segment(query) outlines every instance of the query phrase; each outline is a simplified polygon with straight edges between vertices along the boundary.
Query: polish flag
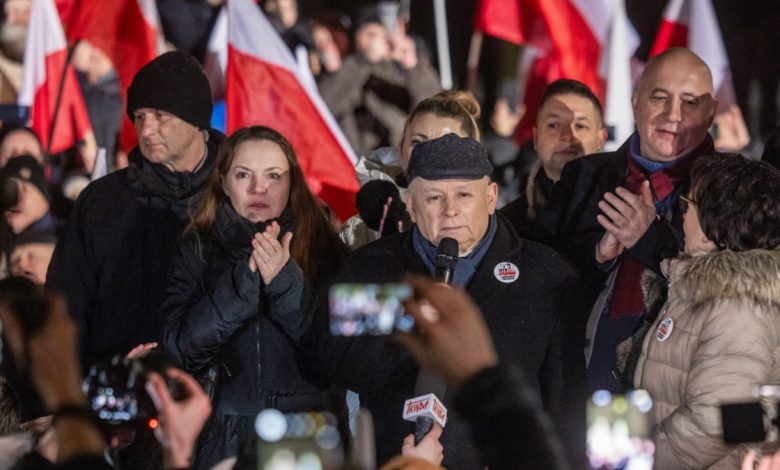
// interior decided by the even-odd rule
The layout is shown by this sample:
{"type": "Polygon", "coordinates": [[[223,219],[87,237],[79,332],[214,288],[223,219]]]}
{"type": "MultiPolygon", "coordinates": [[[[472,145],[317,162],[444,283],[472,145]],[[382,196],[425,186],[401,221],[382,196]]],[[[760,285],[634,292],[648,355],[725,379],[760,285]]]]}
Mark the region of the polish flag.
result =
{"type": "Polygon", "coordinates": [[[310,189],[331,207],[342,221],[355,213],[355,194],[359,188],[354,169],[356,158],[346,139],[321,98],[311,77],[305,76],[287,47],[253,0],[231,0],[227,3],[228,19],[228,56],[226,78],[227,129],[229,133],[241,127],[252,125],[263,125],[276,129],[291,142],[310,189]]]}
{"type": "Polygon", "coordinates": [[[633,90],[633,70],[632,65],[634,54],[640,43],[640,38],[627,16],[624,0],[617,0],[611,3],[611,10],[609,16],[608,30],[602,54],[600,70],[600,76],[606,78],[606,93],[604,107],[604,124],[609,131],[609,137],[604,146],[604,150],[609,151],[616,150],[628,139],[635,129],[631,101],[633,90]]]}
{"type": "MultiPolygon", "coordinates": [[[[521,63],[526,68],[518,73],[524,80],[524,99],[526,111],[518,127],[516,138],[521,142],[530,139],[543,90],[551,82],[561,78],[575,79],[587,85],[604,105],[608,95],[615,103],[630,102],[631,83],[617,83],[631,76],[626,70],[639,43],[638,35],[625,15],[624,1],[598,0],[481,0],[477,12],[476,29],[500,39],[525,46],[522,54],[534,56],[529,61],[525,56],[521,63]],[[615,88],[607,92],[611,80],[615,88]],[[627,41],[621,45],[617,41],[627,41]]],[[[622,120],[622,110],[617,110],[605,117],[622,120]]],[[[630,114],[627,128],[632,129],[630,114]]],[[[615,140],[625,135],[621,130],[615,140]]]]}
{"type": "Polygon", "coordinates": [[[710,0],[670,0],[665,8],[663,18],[650,54],[650,58],[672,47],[686,47],[698,55],[710,67],[716,98],[719,102],[718,112],[715,119],[718,129],[715,145],[718,150],[727,151],[738,151],[749,145],[749,135],[741,112],[737,104],[732,79],[729,62],[715,10],[710,0]]]}
{"type": "MultiPolygon", "coordinates": [[[[85,40],[105,52],[116,68],[121,85],[123,100],[126,100],[127,90],[133,78],[139,69],[164,51],[164,41],[155,0],[71,0],[68,6],[66,32],[70,41],[85,40]]],[[[137,141],[133,124],[123,112],[123,118],[119,146],[122,151],[128,152],[136,145],[137,141]]]]}
{"type": "Polygon", "coordinates": [[[24,57],[22,84],[18,99],[18,105],[30,107],[30,125],[39,137],[47,153],[57,153],[65,150],[84,138],[91,132],[91,126],[82,95],[73,68],[69,63],[67,45],[58,13],[53,0],[35,0],[31,6],[29,28],[24,57]]]}

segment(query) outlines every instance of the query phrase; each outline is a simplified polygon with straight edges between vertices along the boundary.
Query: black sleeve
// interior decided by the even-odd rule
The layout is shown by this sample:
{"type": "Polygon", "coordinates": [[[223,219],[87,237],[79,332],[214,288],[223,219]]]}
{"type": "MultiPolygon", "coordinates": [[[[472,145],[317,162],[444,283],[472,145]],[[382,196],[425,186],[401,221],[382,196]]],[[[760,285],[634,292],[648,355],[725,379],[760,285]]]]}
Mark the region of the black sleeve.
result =
{"type": "Polygon", "coordinates": [[[103,456],[82,456],[72,458],[53,467],[52,468],[63,470],[110,470],[116,468],[108,463],[103,456]]]}
{"type": "Polygon", "coordinates": [[[561,279],[555,291],[567,294],[558,296],[554,311],[559,313],[552,338],[546,352],[540,376],[540,382],[544,404],[554,423],[567,452],[568,460],[575,464],[584,463],[585,449],[585,431],[586,427],[585,408],[587,393],[584,350],[585,332],[588,311],[583,300],[581,282],[569,266],[561,269],[561,279]]]}
{"type": "MultiPolygon", "coordinates": [[[[303,302],[299,309],[287,309],[286,314],[275,311],[272,315],[272,319],[280,324],[313,369],[338,385],[360,393],[372,392],[382,388],[397,378],[406,375],[415,365],[408,355],[387,336],[340,337],[330,334],[327,289],[322,289],[312,302],[303,302]]],[[[335,278],[339,282],[359,282],[347,265],[341,271],[335,278]]]]}
{"type": "Polygon", "coordinates": [[[80,339],[80,353],[82,364],[88,365],[92,363],[92,358],[88,356],[85,339],[87,322],[90,317],[95,301],[98,285],[96,260],[91,243],[87,235],[89,223],[86,217],[88,211],[86,199],[89,192],[85,190],[86,194],[82,195],[76,203],[57,242],[48,270],[46,283],[47,287],[60,292],[65,295],[68,303],[68,311],[76,326],[80,339]]]}
{"type": "Polygon", "coordinates": [[[549,418],[544,412],[533,389],[529,386],[520,370],[503,365],[498,367],[486,369],[478,373],[462,386],[455,398],[455,407],[471,424],[475,440],[485,459],[487,467],[496,469],[521,468],[542,468],[554,470],[569,469],[561,443],[555,433],[549,418]]]}
{"type": "Polygon", "coordinates": [[[668,221],[664,219],[656,219],[638,241],[628,250],[628,254],[633,258],[658,275],[662,275],[660,268],[660,263],[664,256],[676,256],[684,246],[684,237],[681,231],[677,229],[668,221]]]}
{"type": "Polygon", "coordinates": [[[165,301],[160,309],[163,320],[163,348],[176,365],[192,372],[200,370],[211,362],[222,346],[245,321],[257,313],[260,293],[260,275],[251,272],[246,261],[238,261],[218,277],[213,287],[207,292],[203,290],[202,271],[204,267],[195,235],[191,235],[181,243],[171,263],[165,301]]]}

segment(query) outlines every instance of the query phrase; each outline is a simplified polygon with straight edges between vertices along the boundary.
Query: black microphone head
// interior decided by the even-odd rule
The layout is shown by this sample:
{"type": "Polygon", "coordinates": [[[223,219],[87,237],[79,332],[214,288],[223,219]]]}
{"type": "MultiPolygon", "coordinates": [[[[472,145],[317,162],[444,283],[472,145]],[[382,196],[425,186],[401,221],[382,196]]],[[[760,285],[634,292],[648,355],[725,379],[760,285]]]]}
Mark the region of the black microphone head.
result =
{"type": "Polygon", "coordinates": [[[454,269],[455,265],[457,264],[459,248],[457,240],[449,237],[444,237],[439,243],[436,258],[436,266],[443,268],[454,269]]]}

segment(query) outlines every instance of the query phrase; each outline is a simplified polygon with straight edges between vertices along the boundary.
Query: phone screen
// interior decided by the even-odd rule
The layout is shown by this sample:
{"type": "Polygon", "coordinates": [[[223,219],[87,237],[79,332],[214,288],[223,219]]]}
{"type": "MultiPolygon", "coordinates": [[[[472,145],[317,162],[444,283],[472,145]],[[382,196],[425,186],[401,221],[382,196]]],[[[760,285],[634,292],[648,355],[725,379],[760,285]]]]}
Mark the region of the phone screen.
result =
{"type": "Polygon", "coordinates": [[[652,399],[645,390],[636,390],[624,395],[613,395],[607,391],[602,390],[594,393],[587,405],[587,455],[590,469],[627,470],[651,470],[653,465],[654,444],[651,438],[651,419],[652,399]]]}
{"type": "Polygon", "coordinates": [[[412,289],[408,284],[400,283],[374,284],[356,284],[336,284],[332,286],[329,293],[330,327],[331,333],[336,336],[387,335],[391,334],[393,330],[410,331],[414,323],[413,318],[404,313],[403,302],[411,297],[412,289]]]}
{"type": "Polygon", "coordinates": [[[90,404],[97,417],[102,421],[114,424],[129,423],[133,422],[138,415],[138,405],[135,390],[124,386],[102,386],[97,388],[90,397],[90,404]]]}

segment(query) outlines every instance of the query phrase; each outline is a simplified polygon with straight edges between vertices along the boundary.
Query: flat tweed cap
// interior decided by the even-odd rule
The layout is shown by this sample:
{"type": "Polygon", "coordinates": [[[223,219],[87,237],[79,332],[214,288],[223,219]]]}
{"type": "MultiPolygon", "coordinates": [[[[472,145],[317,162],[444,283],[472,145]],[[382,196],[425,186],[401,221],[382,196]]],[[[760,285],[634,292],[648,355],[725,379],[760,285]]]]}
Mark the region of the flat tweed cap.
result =
{"type": "Polygon", "coordinates": [[[408,183],[412,182],[417,176],[429,180],[462,179],[471,180],[481,179],[486,176],[491,178],[493,167],[489,160],[488,152],[480,143],[473,139],[460,137],[453,132],[442,137],[417,144],[413,149],[406,173],[408,183]]]}

